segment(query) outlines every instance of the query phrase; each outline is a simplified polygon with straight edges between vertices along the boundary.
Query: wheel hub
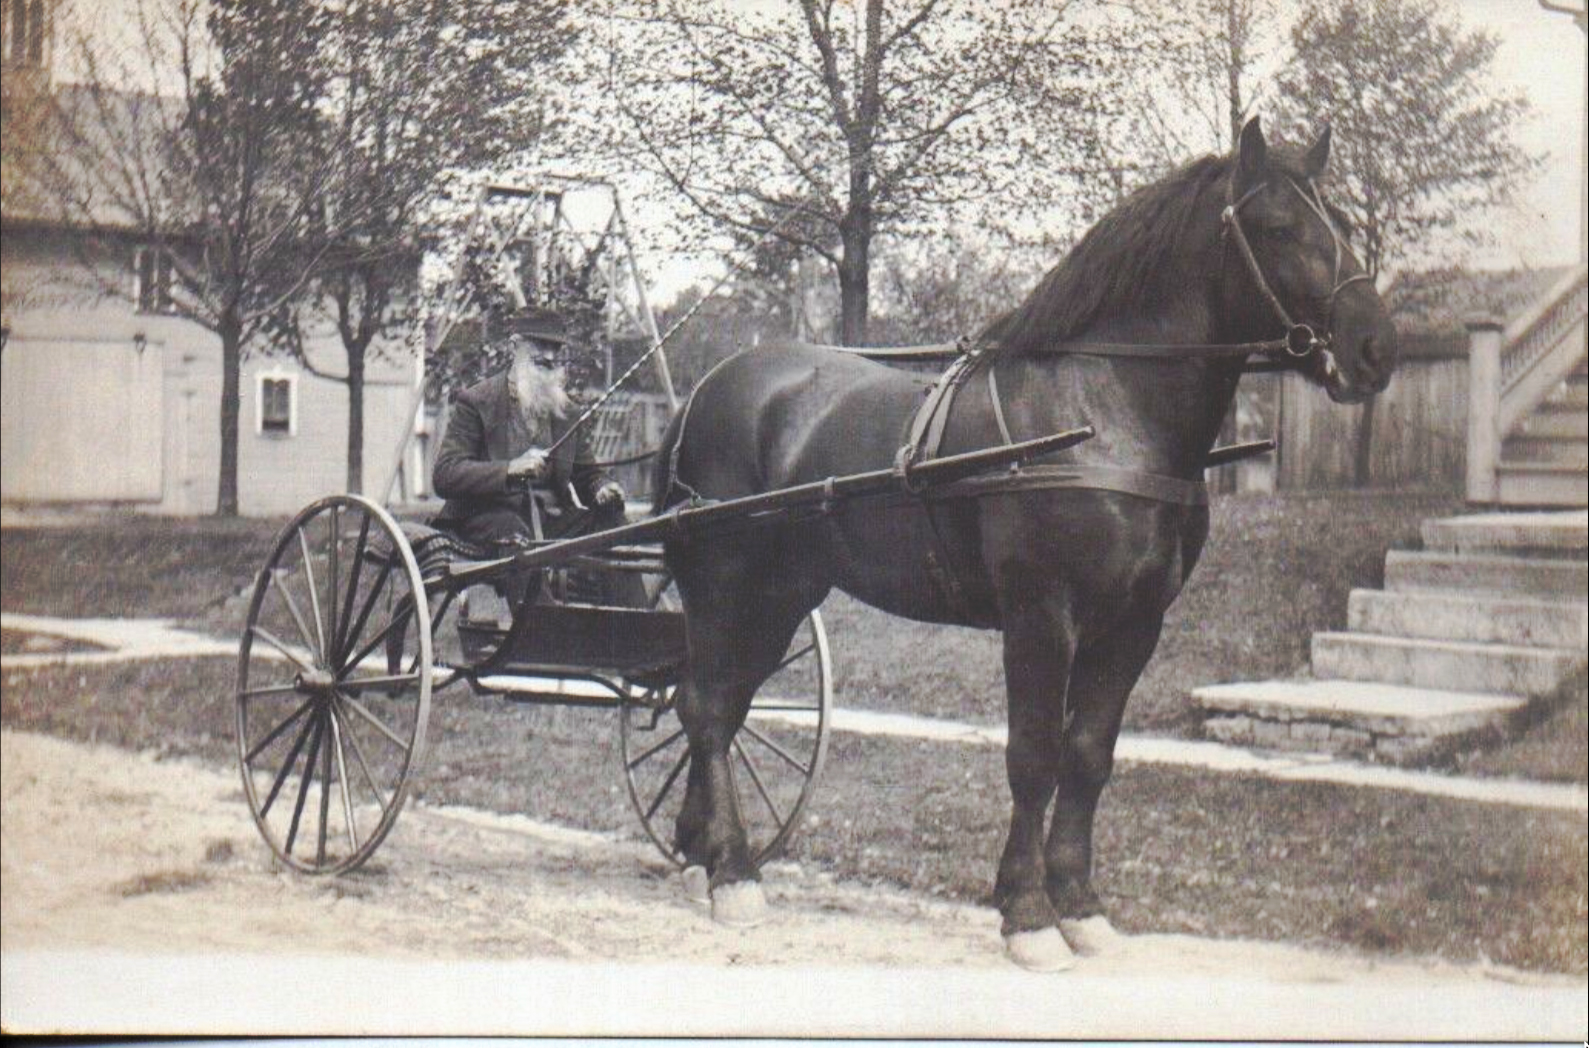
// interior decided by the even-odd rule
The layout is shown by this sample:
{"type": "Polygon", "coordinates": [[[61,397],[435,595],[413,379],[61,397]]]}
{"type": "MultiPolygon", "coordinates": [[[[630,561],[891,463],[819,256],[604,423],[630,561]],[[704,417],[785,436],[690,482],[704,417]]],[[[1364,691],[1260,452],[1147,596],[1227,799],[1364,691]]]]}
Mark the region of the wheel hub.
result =
{"type": "Polygon", "coordinates": [[[335,677],[327,670],[317,668],[298,675],[296,681],[297,687],[302,691],[314,693],[326,692],[332,689],[335,683],[335,677]]]}

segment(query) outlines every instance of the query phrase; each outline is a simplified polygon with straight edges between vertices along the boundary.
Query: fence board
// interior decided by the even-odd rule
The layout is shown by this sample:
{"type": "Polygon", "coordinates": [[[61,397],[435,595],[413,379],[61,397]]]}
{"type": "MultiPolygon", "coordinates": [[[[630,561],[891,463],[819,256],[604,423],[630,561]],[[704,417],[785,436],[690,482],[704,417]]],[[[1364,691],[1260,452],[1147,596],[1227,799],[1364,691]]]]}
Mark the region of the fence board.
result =
{"type": "MultiPolygon", "coordinates": [[[[1467,360],[1439,357],[1404,360],[1388,389],[1376,398],[1373,437],[1370,453],[1369,486],[1461,492],[1466,463],[1467,360]]],[[[1362,407],[1333,404],[1315,385],[1288,373],[1281,382],[1280,451],[1277,485],[1282,490],[1336,489],[1354,486],[1354,455],[1362,407]]]]}

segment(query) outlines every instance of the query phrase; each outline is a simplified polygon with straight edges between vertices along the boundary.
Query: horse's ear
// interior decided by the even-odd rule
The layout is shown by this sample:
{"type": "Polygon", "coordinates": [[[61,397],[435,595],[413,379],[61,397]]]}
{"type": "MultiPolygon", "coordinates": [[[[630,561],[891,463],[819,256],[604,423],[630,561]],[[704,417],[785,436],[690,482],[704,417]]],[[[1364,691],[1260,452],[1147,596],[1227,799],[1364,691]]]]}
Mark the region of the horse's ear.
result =
{"type": "Polygon", "coordinates": [[[1254,116],[1245,123],[1240,134],[1238,149],[1238,170],[1240,179],[1245,185],[1261,180],[1266,167],[1267,147],[1262,130],[1259,117],[1254,116]]]}
{"type": "Polygon", "coordinates": [[[1331,128],[1327,122],[1322,131],[1313,145],[1307,151],[1304,162],[1304,169],[1309,178],[1316,178],[1324,173],[1328,163],[1331,140],[1331,128]]]}

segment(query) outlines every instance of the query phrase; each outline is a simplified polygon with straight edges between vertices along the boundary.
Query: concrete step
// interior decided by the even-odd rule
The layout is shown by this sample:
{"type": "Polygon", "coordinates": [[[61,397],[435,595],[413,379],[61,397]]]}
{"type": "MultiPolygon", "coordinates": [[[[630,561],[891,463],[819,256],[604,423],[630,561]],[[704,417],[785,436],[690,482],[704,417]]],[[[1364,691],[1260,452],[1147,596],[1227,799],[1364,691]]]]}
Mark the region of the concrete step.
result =
{"type": "Polygon", "coordinates": [[[1571,437],[1582,439],[1589,435],[1589,414],[1582,409],[1565,407],[1557,408],[1547,403],[1541,405],[1518,423],[1515,433],[1532,437],[1571,437]]]}
{"type": "Polygon", "coordinates": [[[1437,591],[1492,594],[1538,598],[1584,600],[1589,580],[1589,564],[1583,561],[1547,559],[1530,557],[1470,554],[1441,551],[1408,551],[1392,550],[1387,552],[1385,564],[1385,588],[1394,591],[1437,591]]]}
{"type": "Polygon", "coordinates": [[[1388,636],[1566,649],[1589,650],[1589,604],[1584,603],[1423,592],[1390,592],[1360,589],[1350,592],[1347,626],[1353,632],[1388,636]]]}
{"type": "Polygon", "coordinates": [[[1576,506],[1589,505],[1589,471],[1582,467],[1509,462],[1503,460],[1496,465],[1497,501],[1505,505],[1528,506],[1576,506]]]}
{"type": "Polygon", "coordinates": [[[1312,640],[1312,664],[1314,676],[1324,680],[1351,680],[1377,682],[1443,690],[1529,696],[1544,695],[1555,689],[1564,678],[1585,664],[1583,651],[1439,640],[1398,638],[1362,633],[1314,633],[1312,640]]]}
{"type": "Polygon", "coordinates": [[[1502,454],[1503,461],[1519,463],[1534,463],[1572,466],[1582,469],[1589,465],[1589,441],[1581,437],[1550,437],[1514,436],[1506,439],[1503,445],[1502,454]]]}
{"type": "Polygon", "coordinates": [[[1546,398],[1547,402],[1553,405],[1575,409],[1582,412],[1589,407],[1589,385],[1573,377],[1566,380],[1546,398]]]}
{"type": "Polygon", "coordinates": [[[1421,755],[1481,732],[1501,732],[1527,705],[1528,699],[1511,695],[1490,695],[1349,681],[1302,680],[1241,683],[1202,687],[1192,691],[1194,704],[1203,710],[1205,734],[1224,742],[1284,749],[1322,751],[1396,759],[1421,755]]]}
{"type": "Polygon", "coordinates": [[[1426,549],[1451,552],[1538,552],[1582,560],[1589,551],[1589,512],[1580,511],[1482,513],[1424,520],[1419,530],[1426,549]]]}

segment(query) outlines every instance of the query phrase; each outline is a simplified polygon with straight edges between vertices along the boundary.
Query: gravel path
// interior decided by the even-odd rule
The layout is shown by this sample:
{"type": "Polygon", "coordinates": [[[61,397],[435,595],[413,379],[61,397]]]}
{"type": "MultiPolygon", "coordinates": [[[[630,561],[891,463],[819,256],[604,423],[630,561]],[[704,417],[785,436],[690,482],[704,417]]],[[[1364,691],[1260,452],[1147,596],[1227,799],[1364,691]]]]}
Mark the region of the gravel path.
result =
{"type": "Polygon", "coordinates": [[[0,937],[0,1022],[9,1033],[607,1033],[958,1036],[1514,1039],[1580,1039],[1586,1025],[1585,981],[1409,959],[1387,962],[1278,945],[1163,936],[1133,937],[1116,957],[1085,960],[1071,973],[1039,977],[1013,969],[1000,956],[993,912],[833,881],[784,863],[767,871],[776,918],[753,931],[725,931],[688,903],[654,853],[602,837],[483,812],[410,809],[367,871],[337,879],[310,879],[273,870],[249,820],[235,778],[208,768],[17,732],[0,732],[0,937]]]}

